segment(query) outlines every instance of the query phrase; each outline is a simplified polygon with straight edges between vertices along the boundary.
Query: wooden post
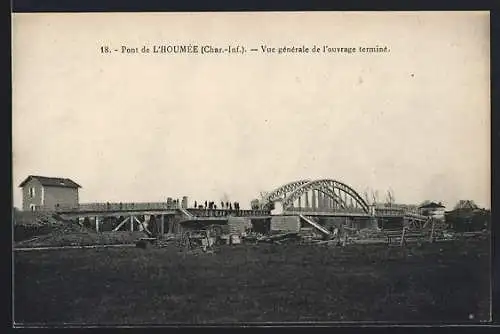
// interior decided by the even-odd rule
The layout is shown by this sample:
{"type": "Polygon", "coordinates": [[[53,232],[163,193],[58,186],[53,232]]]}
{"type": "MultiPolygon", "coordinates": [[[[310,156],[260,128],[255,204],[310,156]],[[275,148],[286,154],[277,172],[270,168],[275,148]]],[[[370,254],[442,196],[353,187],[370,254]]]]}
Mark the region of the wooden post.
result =
{"type": "Polygon", "coordinates": [[[141,222],[138,218],[134,216],[135,217],[133,217],[135,221],[139,224],[139,228],[143,227],[142,228],[142,230],[147,232],[146,233],[150,236],[152,235],[152,234],[147,227],[144,222],[141,222]]]}
{"type": "Polygon", "coordinates": [[[174,225],[174,219],[172,219],[172,216],[169,220],[169,232],[176,233],[178,232],[174,225]]]}
{"type": "Polygon", "coordinates": [[[436,220],[432,219],[432,224],[430,238],[430,239],[431,244],[434,240],[433,239],[434,235],[435,221],[436,220]]]}
{"type": "Polygon", "coordinates": [[[96,232],[99,232],[99,216],[96,216],[95,219],[95,224],[96,232]]]}
{"type": "Polygon", "coordinates": [[[406,227],[403,227],[401,238],[400,246],[402,246],[400,247],[404,246],[405,242],[405,239],[406,227]]]}
{"type": "Polygon", "coordinates": [[[133,232],[134,230],[134,220],[133,218],[135,217],[131,216],[130,217],[130,231],[133,232]]]}
{"type": "Polygon", "coordinates": [[[164,224],[165,223],[164,219],[164,215],[162,214],[160,217],[160,237],[163,238],[164,234],[165,227],[164,224]]]}

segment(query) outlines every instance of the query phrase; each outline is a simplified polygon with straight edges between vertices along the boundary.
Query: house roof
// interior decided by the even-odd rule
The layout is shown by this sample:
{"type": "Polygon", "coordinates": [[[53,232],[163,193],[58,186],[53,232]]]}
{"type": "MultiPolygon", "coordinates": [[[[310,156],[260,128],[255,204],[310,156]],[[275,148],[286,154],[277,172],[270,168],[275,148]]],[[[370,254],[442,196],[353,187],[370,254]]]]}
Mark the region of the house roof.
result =
{"type": "Polygon", "coordinates": [[[70,179],[66,178],[62,178],[50,177],[41,176],[29,175],[19,186],[19,187],[23,187],[26,183],[33,179],[35,179],[39,181],[43,186],[61,187],[68,188],[81,188],[81,186],[75,182],[70,179]]]}
{"type": "Polygon", "coordinates": [[[432,202],[427,204],[426,204],[419,207],[419,208],[423,208],[427,209],[430,208],[444,208],[446,207],[438,203],[432,202]]]}
{"type": "Polygon", "coordinates": [[[473,201],[469,200],[460,200],[457,204],[455,208],[456,209],[467,209],[471,210],[479,208],[478,207],[473,201]]]}

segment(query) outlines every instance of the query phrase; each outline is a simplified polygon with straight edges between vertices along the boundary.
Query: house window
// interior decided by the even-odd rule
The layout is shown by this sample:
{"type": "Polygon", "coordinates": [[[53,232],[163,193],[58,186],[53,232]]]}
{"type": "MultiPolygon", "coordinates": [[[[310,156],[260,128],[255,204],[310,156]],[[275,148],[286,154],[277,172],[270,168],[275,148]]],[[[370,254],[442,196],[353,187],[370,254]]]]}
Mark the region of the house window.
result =
{"type": "Polygon", "coordinates": [[[30,187],[29,190],[29,194],[30,198],[34,198],[35,196],[35,189],[34,187],[30,187]]]}

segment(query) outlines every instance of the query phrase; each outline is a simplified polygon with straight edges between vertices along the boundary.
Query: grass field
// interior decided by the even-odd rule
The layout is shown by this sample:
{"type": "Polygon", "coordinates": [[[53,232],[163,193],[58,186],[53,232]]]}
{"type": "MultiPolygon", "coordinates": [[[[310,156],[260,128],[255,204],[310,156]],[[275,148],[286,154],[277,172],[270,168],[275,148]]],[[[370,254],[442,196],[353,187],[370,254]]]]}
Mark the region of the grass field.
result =
{"type": "Polygon", "coordinates": [[[130,324],[260,322],[345,321],[452,322],[476,322],[489,319],[490,267],[488,240],[465,241],[461,240],[403,248],[380,245],[360,245],[343,248],[299,245],[240,245],[221,249],[214,255],[181,255],[169,249],[103,249],[27,252],[15,252],[14,318],[16,323],[130,324]]]}

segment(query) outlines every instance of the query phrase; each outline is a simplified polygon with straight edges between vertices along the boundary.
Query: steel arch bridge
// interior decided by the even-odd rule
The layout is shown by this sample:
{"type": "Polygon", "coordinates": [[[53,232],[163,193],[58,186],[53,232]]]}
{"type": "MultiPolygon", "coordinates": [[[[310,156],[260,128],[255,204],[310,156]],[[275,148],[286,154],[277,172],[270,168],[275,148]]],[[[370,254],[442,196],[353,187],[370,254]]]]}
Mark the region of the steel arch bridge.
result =
{"type": "Polygon", "coordinates": [[[267,203],[271,205],[278,201],[282,204],[283,210],[288,211],[307,211],[342,212],[346,212],[368,214],[370,213],[370,207],[366,202],[353,188],[342,182],[332,179],[306,180],[294,181],[283,185],[277,188],[268,194],[266,198],[267,203]]]}

